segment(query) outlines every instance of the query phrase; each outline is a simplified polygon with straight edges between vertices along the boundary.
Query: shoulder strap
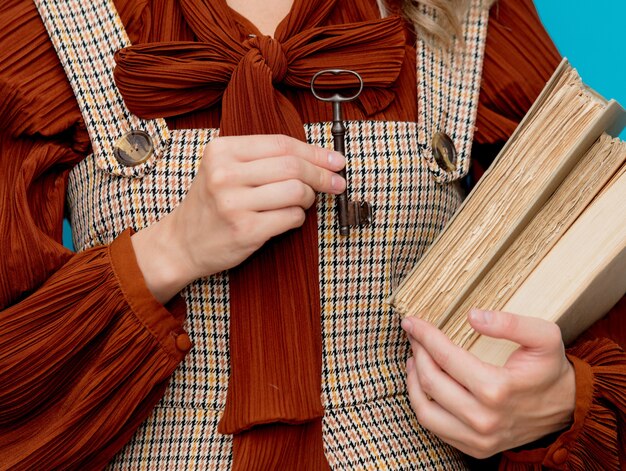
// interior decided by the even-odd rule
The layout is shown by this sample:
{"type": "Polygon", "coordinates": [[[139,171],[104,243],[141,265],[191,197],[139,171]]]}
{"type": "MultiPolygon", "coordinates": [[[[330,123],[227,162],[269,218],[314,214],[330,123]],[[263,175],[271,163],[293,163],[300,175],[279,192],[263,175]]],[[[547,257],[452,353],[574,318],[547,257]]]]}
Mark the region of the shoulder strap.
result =
{"type": "Polygon", "coordinates": [[[126,107],[113,79],[114,53],[121,48],[128,46],[130,42],[112,0],[34,0],[73,90],[90,136],[93,152],[99,167],[110,173],[127,176],[139,176],[156,160],[152,158],[145,163],[134,167],[123,166],[114,158],[113,147],[120,138],[131,131],[143,131],[150,136],[155,156],[161,156],[171,136],[164,119],[143,120],[132,114],[126,107]]]}
{"type": "MultiPolygon", "coordinates": [[[[449,49],[443,50],[419,40],[417,44],[418,128],[418,143],[423,150],[429,167],[437,181],[444,183],[458,179],[466,175],[469,169],[471,148],[477,111],[489,11],[483,5],[483,0],[472,0],[463,29],[463,39],[456,38],[449,49]],[[457,153],[456,169],[447,171],[437,164],[433,156],[432,145],[433,136],[437,131],[447,134],[454,142],[457,153]]],[[[435,14],[425,7],[425,12],[431,15],[435,14]]]]}

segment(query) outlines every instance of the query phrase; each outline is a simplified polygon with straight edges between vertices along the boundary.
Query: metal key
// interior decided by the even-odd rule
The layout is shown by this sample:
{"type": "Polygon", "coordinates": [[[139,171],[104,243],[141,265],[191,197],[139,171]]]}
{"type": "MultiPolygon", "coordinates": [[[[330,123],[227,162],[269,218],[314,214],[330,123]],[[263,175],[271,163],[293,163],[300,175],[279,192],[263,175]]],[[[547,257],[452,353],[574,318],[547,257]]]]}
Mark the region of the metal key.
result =
{"type": "MultiPolygon", "coordinates": [[[[363,81],[360,75],[354,71],[342,69],[328,69],[317,72],[311,80],[311,90],[314,96],[319,100],[332,103],[333,109],[333,122],[331,130],[333,136],[334,150],[345,156],[345,136],[346,128],[342,118],[341,109],[341,103],[351,101],[357,98],[363,90],[363,81]],[[320,76],[330,74],[334,75],[345,74],[350,74],[356,77],[359,83],[359,89],[354,95],[346,96],[336,93],[328,97],[322,96],[316,92],[315,83],[320,76]]],[[[370,225],[372,218],[372,213],[370,204],[363,201],[352,201],[348,198],[347,185],[346,190],[342,193],[336,196],[336,208],[340,235],[349,235],[350,227],[370,225]]],[[[336,173],[346,179],[346,171],[345,168],[336,173]]]]}

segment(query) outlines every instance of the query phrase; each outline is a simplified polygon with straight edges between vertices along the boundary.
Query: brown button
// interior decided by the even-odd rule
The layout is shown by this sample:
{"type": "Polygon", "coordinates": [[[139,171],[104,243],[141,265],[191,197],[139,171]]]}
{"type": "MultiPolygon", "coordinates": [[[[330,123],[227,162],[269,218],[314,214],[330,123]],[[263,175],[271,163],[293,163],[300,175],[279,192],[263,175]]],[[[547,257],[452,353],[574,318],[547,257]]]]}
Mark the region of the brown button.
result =
{"type": "Polygon", "coordinates": [[[122,136],[116,143],[114,147],[114,157],[123,165],[130,167],[138,165],[146,161],[150,158],[154,151],[152,140],[149,134],[144,131],[138,130],[131,130],[122,136]]]}
{"type": "Polygon", "coordinates": [[[441,132],[437,132],[433,134],[432,145],[433,157],[441,169],[448,171],[452,171],[456,170],[457,154],[453,140],[446,134],[441,132]]]}
{"type": "Polygon", "coordinates": [[[175,342],[176,348],[182,352],[186,352],[190,350],[192,345],[191,341],[188,335],[189,334],[187,334],[183,332],[176,335],[175,342]]]}
{"type": "Polygon", "coordinates": [[[555,464],[561,465],[561,464],[565,463],[568,457],[569,451],[565,448],[560,448],[554,452],[552,458],[555,464]]]}

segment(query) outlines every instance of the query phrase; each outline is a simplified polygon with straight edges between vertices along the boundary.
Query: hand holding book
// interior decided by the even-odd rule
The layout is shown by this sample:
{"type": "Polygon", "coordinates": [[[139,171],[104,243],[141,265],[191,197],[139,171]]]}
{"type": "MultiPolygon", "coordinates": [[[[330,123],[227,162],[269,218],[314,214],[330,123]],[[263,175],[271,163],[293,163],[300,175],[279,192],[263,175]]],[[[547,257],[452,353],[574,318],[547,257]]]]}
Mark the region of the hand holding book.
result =
{"type": "Polygon", "coordinates": [[[556,324],[540,319],[499,312],[473,310],[468,319],[475,330],[490,337],[506,339],[521,345],[509,358],[504,366],[495,366],[485,362],[451,342],[445,334],[431,324],[416,317],[406,317],[401,323],[410,341],[413,355],[407,362],[407,387],[412,407],[421,425],[433,432],[446,442],[472,457],[485,458],[501,451],[514,448],[565,428],[571,423],[575,404],[575,384],[574,371],[565,354],[560,331],[556,324]]]}
{"type": "Polygon", "coordinates": [[[473,307],[517,313],[558,322],[565,342],[570,342],[611,308],[626,292],[626,184],[626,143],[611,137],[621,131],[626,121],[626,114],[618,103],[604,100],[584,85],[575,70],[564,61],[492,165],[430,248],[393,294],[391,303],[401,315],[417,315],[440,328],[454,342],[493,364],[501,365],[517,347],[516,343],[492,340],[475,332],[467,322],[467,314],[473,307]]]}
{"type": "MultiPolygon", "coordinates": [[[[594,432],[609,415],[626,409],[626,399],[621,403],[626,375],[626,361],[617,346],[603,345],[597,358],[585,350],[590,363],[564,353],[563,342],[569,343],[610,309],[626,291],[626,144],[613,137],[626,125],[626,114],[617,102],[607,101],[583,85],[577,73],[564,61],[495,161],[438,238],[395,291],[390,302],[402,316],[414,355],[407,364],[407,388],[420,423],[449,443],[474,456],[483,457],[530,442],[567,426],[576,416],[570,429],[558,437],[549,452],[535,453],[532,459],[549,467],[561,466],[560,458],[581,464],[590,449],[618,440],[606,438],[616,431],[610,425],[601,435],[594,432]],[[594,377],[605,374],[604,382],[618,389],[609,393],[597,392],[594,377]],[[581,431],[586,418],[594,415],[593,432],[581,431]],[[608,373],[591,363],[605,361],[616,366],[608,373]],[[490,311],[483,311],[472,311],[476,306],[490,311]]],[[[615,453],[607,452],[603,469],[616,469],[615,453]]]]}

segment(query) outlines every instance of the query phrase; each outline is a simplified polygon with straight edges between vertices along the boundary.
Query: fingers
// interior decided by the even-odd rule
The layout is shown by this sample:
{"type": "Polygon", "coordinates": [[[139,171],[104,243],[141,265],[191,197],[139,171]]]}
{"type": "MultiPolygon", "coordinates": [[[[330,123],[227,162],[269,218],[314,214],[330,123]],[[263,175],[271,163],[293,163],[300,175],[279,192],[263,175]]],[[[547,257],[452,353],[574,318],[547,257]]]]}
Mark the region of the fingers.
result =
{"type": "Polygon", "coordinates": [[[513,341],[528,349],[543,352],[562,348],[562,343],[560,330],[556,324],[542,319],[503,312],[474,309],[469,314],[469,321],[473,328],[480,333],[491,337],[505,339],[513,341]]]}
{"type": "Polygon", "coordinates": [[[189,272],[195,278],[219,272],[237,265],[248,257],[270,238],[300,226],[305,222],[305,211],[315,202],[316,192],[341,193],[345,188],[345,180],[335,172],[345,167],[345,158],[336,152],[309,145],[287,136],[251,136],[222,137],[206,143],[201,165],[187,194],[172,216],[183,229],[175,232],[185,235],[179,239],[189,272]],[[193,239],[192,245],[186,242],[193,239]]]}
{"type": "Polygon", "coordinates": [[[256,222],[254,226],[258,239],[261,244],[270,239],[270,238],[301,226],[305,220],[305,211],[299,207],[291,207],[257,213],[255,217],[256,222]]]}
{"type": "Polygon", "coordinates": [[[484,363],[470,353],[452,343],[441,331],[431,324],[416,317],[409,316],[402,320],[402,328],[424,348],[439,367],[472,393],[475,394],[481,392],[481,385],[496,376],[498,368],[484,363]]]}
{"type": "Polygon", "coordinates": [[[267,211],[291,207],[299,207],[303,209],[308,209],[315,201],[316,195],[313,189],[308,185],[296,179],[272,183],[258,187],[249,189],[241,195],[242,200],[241,204],[250,210],[255,211],[267,211]]]}
{"type": "Polygon", "coordinates": [[[449,444],[466,453],[476,456],[476,448],[482,448],[485,444],[475,431],[445,409],[435,400],[431,400],[420,384],[418,377],[416,363],[414,358],[410,358],[407,362],[407,389],[411,406],[419,423],[430,431],[449,444]]]}
{"type": "Polygon", "coordinates": [[[345,158],[339,153],[323,148],[311,145],[294,138],[284,135],[251,135],[245,136],[221,137],[210,142],[205,149],[205,154],[214,154],[227,153],[231,154],[239,161],[246,162],[273,157],[288,156],[296,157],[307,161],[319,167],[335,171],[345,168],[345,158]]]}
{"type": "Polygon", "coordinates": [[[575,380],[572,368],[563,352],[546,347],[542,350],[541,342],[562,346],[557,326],[534,319],[505,313],[480,311],[471,313],[471,323],[482,332],[510,339],[527,346],[517,350],[504,367],[496,367],[482,362],[472,355],[454,345],[435,327],[417,318],[406,318],[402,324],[408,335],[415,358],[407,363],[407,384],[412,406],[421,424],[450,444],[475,457],[486,457],[505,449],[513,448],[565,427],[571,420],[575,402],[575,380]]]}
{"type": "Polygon", "coordinates": [[[334,194],[344,192],[346,185],[345,179],[335,173],[345,167],[345,158],[339,153],[308,144],[288,136],[278,135],[269,136],[257,135],[218,138],[212,141],[205,147],[205,163],[210,166],[210,182],[213,187],[228,186],[259,186],[276,182],[295,179],[307,184],[315,191],[334,194]]]}
{"type": "Polygon", "coordinates": [[[281,157],[271,157],[238,165],[236,169],[241,184],[249,186],[258,186],[270,183],[288,180],[298,180],[306,184],[316,191],[326,193],[339,194],[346,188],[346,180],[333,171],[318,166],[304,159],[291,156],[283,156],[281,157]]]}
{"type": "Polygon", "coordinates": [[[421,390],[430,397],[445,410],[473,429],[479,428],[482,424],[477,424],[475,418],[487,416],[489,411],[466,389],[439,368],[427,352],[417,342],[413,342],[412,347],[416,369],[416,374],[421,390]]]}

